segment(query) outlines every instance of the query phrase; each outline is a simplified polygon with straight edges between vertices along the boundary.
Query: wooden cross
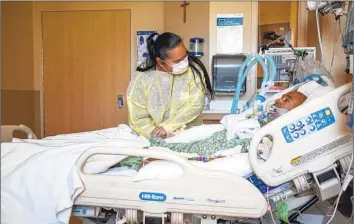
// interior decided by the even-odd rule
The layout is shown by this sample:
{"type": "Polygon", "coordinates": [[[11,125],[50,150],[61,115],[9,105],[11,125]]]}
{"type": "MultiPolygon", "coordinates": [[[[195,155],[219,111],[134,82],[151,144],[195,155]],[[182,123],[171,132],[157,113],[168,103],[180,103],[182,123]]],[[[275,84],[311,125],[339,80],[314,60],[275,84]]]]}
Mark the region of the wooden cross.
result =
{"type": "Polygon", "coordinates": [[[183,4],[179,6],[183,7],[183,12],[184,10],[183,17],[184,15],[183,20],[185,24],[186,22],[186,7],[191,3],[187,3],[186,1],[183,1],[183,4]]]}

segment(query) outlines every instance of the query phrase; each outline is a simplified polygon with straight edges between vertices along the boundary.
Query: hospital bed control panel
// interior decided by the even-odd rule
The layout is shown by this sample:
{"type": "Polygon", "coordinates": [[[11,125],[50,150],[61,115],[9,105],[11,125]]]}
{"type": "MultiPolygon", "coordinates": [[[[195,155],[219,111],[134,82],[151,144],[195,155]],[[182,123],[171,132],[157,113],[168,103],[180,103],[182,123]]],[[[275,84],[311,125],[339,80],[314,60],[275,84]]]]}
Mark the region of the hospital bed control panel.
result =
{"type": "Polygon", "coordinates": [[[311,114],[308,116],[302,118],[282,128],[282,133],[287,143],[290,143],[296,141],[312,134],[327,127],[335,122],[335,119],[331,110],[327,107],[311,114]]]}

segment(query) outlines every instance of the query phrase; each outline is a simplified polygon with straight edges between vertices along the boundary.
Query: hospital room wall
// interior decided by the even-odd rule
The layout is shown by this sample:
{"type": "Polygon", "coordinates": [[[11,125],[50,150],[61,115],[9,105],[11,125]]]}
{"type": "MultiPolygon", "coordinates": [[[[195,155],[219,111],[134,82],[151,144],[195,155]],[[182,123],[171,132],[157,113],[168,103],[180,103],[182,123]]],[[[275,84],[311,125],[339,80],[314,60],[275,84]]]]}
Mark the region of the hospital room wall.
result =
{"type": "MultiPolygon", "coordinates": [[[[209,61],[212,62],[212,56],[216,54],[217,50],[217,29],[216,24],[217,14],[238,14],[242,13],[244,18],[243,43],[243,53],[248,53],[257,52],[258,26],[258,2],[218,2],[214,1],[210,3],[209,30],[210,36],[209,43],[209,61]]],[[[253,75],[249,75],[247,78],[247,92],[241,99],[245,97],[251,97],[256,87],[256,83],[255,70],[253,70],[253,75]]],[[[231,100],[233,96],[216,96],[215,100],[227,101],[231,100]]],[[[211,71],[211,62],[209,68],[211,71]]]]}
{"type": "MultiPolygon", "coordinates": [[[[328,70],[330,70],[334,78],[336,85],[341,85],[351,80],[351,76],[345,75],[346,63],[346,57],[343,50],[342,45],[342,40],[340,36],[339,22],[335,22],[335,18],[331,15],[327,15],[322,17],[322,39],[324,51],[325,58],[325,65],[328,70]],[[334,51],[333,66],[332,63],[332,57],[334,51]]],[[[345,30],[345,16],[341,20],[341,30],[345,30]]]]}
{"type": "MultiPolygon", "coordinates": [[[[297,35],[292,33],[293,37],[298,36],[294,45],[300,47],[316,47],[317,51],[317,59],[320,60],[320,51],[317,33],[317,29],[315,12],[308,12],[306,2],[299,2],[298,13],[294,14],[295,10],[294,10],[297,6],[297,2],[271,2],[269,1],[265,2],[259,1],[259,19],[260,25],[264,24],[268,24],[284,22],[290,22],[291,30],[297,29],[296,30],[297,35]],[[297,28],[294,24],[296,20],[298,20],[297,28]],[[282,8],[285,10],[280,11],[276,8],[282,8]],[[306,25],[302,24],[304,20],[306,20],[306,25]],[[269,13],[270,11],[276,12],[278,13],[269,13]],[[290,8],[288,6],[288,4],[292,4],[290,8]],[[304,36],[306,40],[302,40],[304,36]],[[289,13],[288,9],[291,9],[289,13]],[[290,20],[288,19],[290,14],[290,20]]],[[[345,56],[341,44],[341,40],[335,45],[333,41],[337,41],[340,33],[339,26],[335,27],[335,21],[332,15],[320,16],[319,19],[321,30],[325,60],[325,65],[328,70],[331,70],[336,85],[343,85],[350,77],[344,75],[344,71],[346,66],[345,56]],[[333,66],[331,65],[333,49],[334,44],[334,52],[335,52],[333,66]]],[[[345,18],[343,17],[341,22],[342,30],[343,30],[345,23],[345,18]]]]}
{"type": "Polygon", "coordinates": [[[2,2],[2,58],[2,124],[25,124],[35,131],[38,137],[42,134],[43,117],[41,104],[42,76],[42,26],[41,15],[43,11],[96,10],[109,10],[130,9],[131,13],[131,73],[135,70],[137,54],[136,43],[136,31],[141,30],[156,30],[160,32],[164,31],[163,22],[164,7],[163,2],[2,2]]]}
{"type": "Polygon", "coordinates": [[[261,1],[258,3],[259,15],[259,25],[273,24],[282,23],[289,23],[290,21],[290,8],[291,2],[289,1],[261,1]]]}
{"type": "MultiPolygon", "coordinates": [[[[39,2],[34,2],[34,36],[35,62],[40,61],[41,31],[41,12],[46,11],[59,11],[82,10],[110,10],[131,9],[131,35],[132,39],[131,44],[131,72],[135,71],[136,65],[137,51],[136,36],[136,32],[140,30],[156,30],[161,33],[164,29],[163,24],[164,7],[163,2],[97,2],[99,1],[91,2],[39,2]]],[[[41,89],[41,63],[35,63],[35,89],[41,89]]]]}
{"type": "MultiPolygon", "coordinates": [[[[337,43],[340,34],[338,22],[337,23],[337,27],[333,15],[329,15],[321,16],[319,13],[319,21],[323,47],[324,55],[324,64],[327,70],[331,72],[336,86],[340,86],[349,81],[349,77],[345,75],[346,64],[346,60],[344,52],[342,46],[341,48],[342,42],[340,39],[337,43]],[[332,60],[333,51],[335,52],[334,57],[333,66],[331,66],[332,60]]],[[[310,47],[316,47],[317,54],[316,56],[318,61],[321,61],[320,45],[318,40],[316,18],[315,12],[307,12],[307,21],[306,28],[307,30],[304,36],[306,36],[306,43],[303,45],[310,47]]],[[[341,28],[343,31],[345,24],[345,17],[342,17],[341,22],[341,28]]]]}
{"type": "MultiPolygon", "coordinates": [[[[44,11],[60,11],[83,10],[111,10],[130,9],[131,13],[131,39],[132,37],[131,46],[131,74],[133,74],[136,67],[137,55],[136,32],[140,30],[156,30],[161,33],[164,29],[163,24],[164,7],[163,2],[34,2],[34,65],[34,86],[36,90],[42,90],[42,76],[41,51],[42,41],[41,37],[42,33],[41,14],[44,11]]],[[[39,113],[36,114],[36,123],[42,130],[43,118],[39,107],[39,113]]]]}
{"type": "Polygon", "coordinates": [[[1,124],[23,124],[35,130],[35,115],[36,99],[39,99],[39,92],[34,89],[34,74],[33,35],[33,25],[32,21],[33,15],[33,2],[1,2],[1,28],[2,34],[1,43],[2,47],[1,58],[2,62],[1,91],[1,124]]]}
{"type": "Polygon", "coordinates": [[[164,2],[164,32],[172,32],[178,34],[183,38],[185,46],[189,49],[189,39],[193,37],[200,37],[205,39],[204,47],[204,56],[200,59],[208,70],[209,68],[209,20],[210,2],[191,2],[186,8],[187,15],[186,19],[186,23],[183,22],[183,9],[180,1],[176,2],[164,2]]]}
{"type": "MultiPolygon", "coordinates": [[[[261,25],[265,25],[286,24],[289,23],[291,32],[291,43],[293,46],[297,46],[298,23],[297,19],[298,19],[298,1],[258,1],[258,25],[260,31],[261,25]]],[[[257,65],[257,77],[263,77],[263,71],[260,65],[257,65]]],[[[261,42],[261,35],[262,34],[258,33],[258,41],[261,42]]]]}

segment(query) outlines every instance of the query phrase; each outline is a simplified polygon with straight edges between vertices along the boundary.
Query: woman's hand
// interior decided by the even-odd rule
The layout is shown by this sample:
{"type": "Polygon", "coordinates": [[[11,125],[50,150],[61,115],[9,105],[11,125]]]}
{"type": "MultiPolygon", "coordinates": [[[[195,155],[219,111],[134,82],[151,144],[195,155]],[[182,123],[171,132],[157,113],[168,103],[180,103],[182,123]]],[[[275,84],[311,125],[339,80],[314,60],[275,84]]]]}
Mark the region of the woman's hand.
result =
{"type": "Polygon", "coordinates": [[[153,138],[160,138],[164,139],[167,138],[168,135],[166,131],[163,127],[157,127],[152,131],[151,136],[153,138]]]}

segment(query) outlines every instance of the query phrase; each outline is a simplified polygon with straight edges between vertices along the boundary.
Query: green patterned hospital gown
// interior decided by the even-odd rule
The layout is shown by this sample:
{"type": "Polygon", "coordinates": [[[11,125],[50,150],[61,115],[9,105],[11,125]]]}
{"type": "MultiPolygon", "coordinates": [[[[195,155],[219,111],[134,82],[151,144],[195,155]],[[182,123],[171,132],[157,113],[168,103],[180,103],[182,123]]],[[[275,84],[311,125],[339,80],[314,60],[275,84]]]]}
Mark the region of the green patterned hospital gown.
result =
{"type": "MultiPolygon", "coordinates": [[[[215,133],[210,137],[203,140],[190,143],[166,143],[166,141],[162,139],[153,138],[149,140],[152,147],[164,147],[176,152],[187,153],[195,153],[201,156],[210,156],[217,152],[217,151],[229,149],[242,145],[242,152],[247,152],[250,141],[250,139],[244,139],[234,138],[229,141],[227,140],[226,129],[215,133]]],[[[143,158],[139,157],[128,157],[120,163],[122,167],[123,166],[133,167],[133,168],[137,169],[142,162],[143,158]]]]}

